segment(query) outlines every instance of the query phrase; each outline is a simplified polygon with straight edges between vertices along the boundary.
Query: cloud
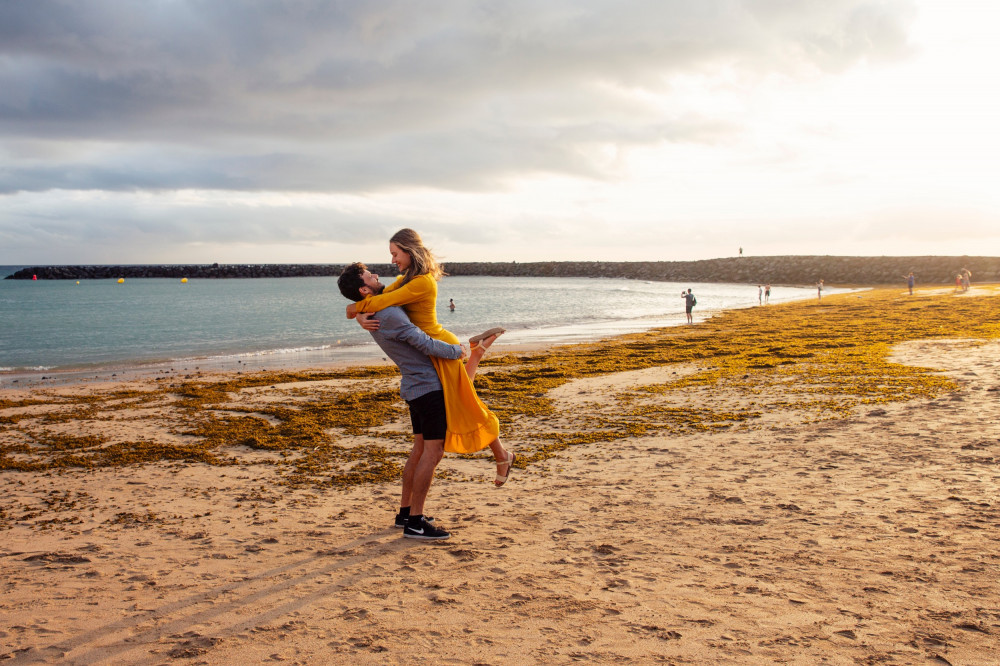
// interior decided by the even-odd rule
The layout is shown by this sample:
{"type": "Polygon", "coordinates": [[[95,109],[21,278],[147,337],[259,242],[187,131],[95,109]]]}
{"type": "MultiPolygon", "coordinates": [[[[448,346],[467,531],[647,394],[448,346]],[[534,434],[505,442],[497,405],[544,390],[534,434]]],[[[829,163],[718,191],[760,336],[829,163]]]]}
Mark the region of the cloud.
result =
{"type": "Polygon", "coordinates": [[[109,0],[81,3],[35,0],[0,4],[0,193],[52,190],[162,191],[188,188],[241,191],[366,192],[418,187],[461,191],[502,189],[510,179],[533,174],[555,174],[599,180],[619,178],[621,165],[607,153],[661,143],[714,143],[741,132],[739,121],[680,95],[671,96],[677,76],[712,77],[727,70],[746,76],[819,76],[842,71],[863,61],[905,57],[912,3],[887,0],[828,0],[822,3],[779,0],[635,0],[523,2],[447,2],[371,1],[362,3],[173,1],[148,4],[109,0]]]}
{"type": "Polygon", "coordinates": [[[371,261],[386,255],[386,239],[397,229],[413,222],[395,211],[377,211],[340,200],[304,205],[273,194],[270,201],[262,201],[259,195],[227,195],[223,193],[186,191],[172,194],[51,191],[0,198],[0,247],[7,262],[67,263],[252,262],[335,262],[364,258],[371,261]]]}

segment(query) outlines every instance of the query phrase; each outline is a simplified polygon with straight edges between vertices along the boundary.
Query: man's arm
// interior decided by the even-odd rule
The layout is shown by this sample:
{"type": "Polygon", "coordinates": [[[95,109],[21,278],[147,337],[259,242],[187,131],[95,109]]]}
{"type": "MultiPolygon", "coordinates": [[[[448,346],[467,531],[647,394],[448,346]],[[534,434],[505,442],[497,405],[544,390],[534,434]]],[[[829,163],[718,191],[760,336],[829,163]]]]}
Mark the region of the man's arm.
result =
{"type": "Polygon", "coordinates": [[[434,356],[453,360],[462,358],[464,352],[461,346],[446,343],[432,338],[425,333],[410,321],[403,310],[397,307],[390,307],[379,312],[377,316],[380,322],[378,333],[388,338],[397,340],[408,344],[427,356],[434,356]]]}

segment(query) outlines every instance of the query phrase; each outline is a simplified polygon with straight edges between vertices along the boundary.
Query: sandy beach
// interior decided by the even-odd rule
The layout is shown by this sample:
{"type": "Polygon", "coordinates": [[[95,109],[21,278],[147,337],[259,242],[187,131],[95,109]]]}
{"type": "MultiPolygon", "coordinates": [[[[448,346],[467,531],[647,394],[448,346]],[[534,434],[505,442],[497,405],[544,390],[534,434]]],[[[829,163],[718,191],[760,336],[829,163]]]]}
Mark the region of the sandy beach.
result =
{"type": "Polygon", "coordinates": [[[391,524],[409,437],[393,368],[166,377],[0,391],[0,659],[12,664],[492,663],[996,664],[1000,638],[1000,287],[985,285],[968,292],[887,289],[726,313],[702,324],[535,352],[496,349],[484,364],[476,386],[503,423],[503,437],[522,459],[504,488],[492,487],[494,467],[485,456],[444,457],[426,511],[453,534],[446,542],[407,541],[391,524]]]}

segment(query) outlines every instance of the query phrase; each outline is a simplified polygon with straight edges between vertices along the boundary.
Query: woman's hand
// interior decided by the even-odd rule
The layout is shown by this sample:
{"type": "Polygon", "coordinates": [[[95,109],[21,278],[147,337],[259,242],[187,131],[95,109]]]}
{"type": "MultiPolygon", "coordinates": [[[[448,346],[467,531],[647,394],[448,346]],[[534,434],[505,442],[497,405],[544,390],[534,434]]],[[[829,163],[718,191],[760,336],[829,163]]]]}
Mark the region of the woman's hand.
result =
{"type": "Polygon", "coordinates": [[[346,308],[346,315],[348,319],[354,319],[357,315],[357,307],[355,303],[350,303],[346,308]]]}
{"type": "Polygon", "coordinates": [[[371,332],[378,330],[380,323],[377,319],[374,318],[374,313],[363,313],[357,316],[357,320],[360,326],[365,330],[371,332]]]}

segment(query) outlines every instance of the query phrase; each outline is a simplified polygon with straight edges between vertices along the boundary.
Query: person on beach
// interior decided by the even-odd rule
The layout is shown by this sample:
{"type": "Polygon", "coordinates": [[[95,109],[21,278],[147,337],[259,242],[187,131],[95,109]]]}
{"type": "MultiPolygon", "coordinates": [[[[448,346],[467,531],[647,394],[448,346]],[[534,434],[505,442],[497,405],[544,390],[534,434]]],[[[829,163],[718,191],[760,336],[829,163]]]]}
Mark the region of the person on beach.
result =
{"type": "Polygon", "coordinates": [[[912,271],[904,278],[906,279],[909,291],[909,295],[913,295],[913,290],[915,283],[915,277],[912,271]]]}
{"type": "MultiPolygon", "coordinates": [[[[397,366],[401,374],[400,393],[409,408],[414,440],[410,455],[404,467],[399,511],[395,518],[395,526],[404,528],[403,537],[426,540],[447,539],[451,534],[431,524],[433,519],[424,515],[424,507],[435,469],[442,459],[447,425],[443,390],[431,357],[463,361],[468,353],[463,346],[432,339],[411,322],[402,308],[394,306],[380,311],[377,316],[379,327],[369,332],[377,344],[397,366]]],[[[338,280],[340,291],[349,300],[358,301],[382,291],[383,285],[363,264],[358,263],[347,266],[338,280]]],[[[482,342],[468,359],[477,365],[494,337],[482,342]]]]}
{"type": "Polygon", "coordinates": [[[955,284],[955,294],[962,290],[962,279],[963,277],[961,273],[956,275],[955,284]]]}
{"type": "Polygon", "coordinates": [[[765,286],[764,297],[764,304],[768,304],[771,291],[771,286],[772,285],[768,284],[765,286]]]}
{"type": "Polygon", "coordinates": [[[456,308],[456,306],[453,299],[449,299],[449,310],[453,312],[456,308]]]}
{"type": "MultiPolygon", "coordinates": [[[[423,243],[416,231],[404,228],[393,235],[388,244],[392,261],[402,274],[391,284],[384,287],[381,294],[372,294],[347,307],[347,316],[352,319],[361,313],[374,313],[391,306],[402,306],[412,322],[432,338],[454,344],[460,340],[439,323],[436,316],[437,282],[444,273],[433,254],[423,243]]],[[[488,446],[493,453],[497,467],[495,485],[499,487],[505,483],[516,460],[516,455],[504,448],[499,439],[499,420],[479,398],[472,383],[479,361],[471,356],[469,363],[463,366],[462,361],[432,358],[444,391],[448,427],[444,444],[444,451],[467,454],[482,450],[488,446]]],[[[504,329],[492,329],[469,340],[473,352],[480,346],[488,346],[504,329]]],[[[360,325],[370,331],[378,325],[378,321],[362,320],[360,325]]]]}
{"type": "Polygon", "coordinates": [[[690,288],[685,292],[682,291],[681,295],[685,300],[686,319],[688,324],[693,324],[692,308],[696,305],[697,301],[690,288]]]}
{"type": "Polygon", "coordinates": [[[762,305],[763,303],[763,289],[762,285],[758,285],[758,305],[762,305]]]}
{"type": "Polygon", "coordinates": [[[820,279],[817,284],[817,290],[818,300],[821,300],[824,283],[823,279],[820,279]]]}

